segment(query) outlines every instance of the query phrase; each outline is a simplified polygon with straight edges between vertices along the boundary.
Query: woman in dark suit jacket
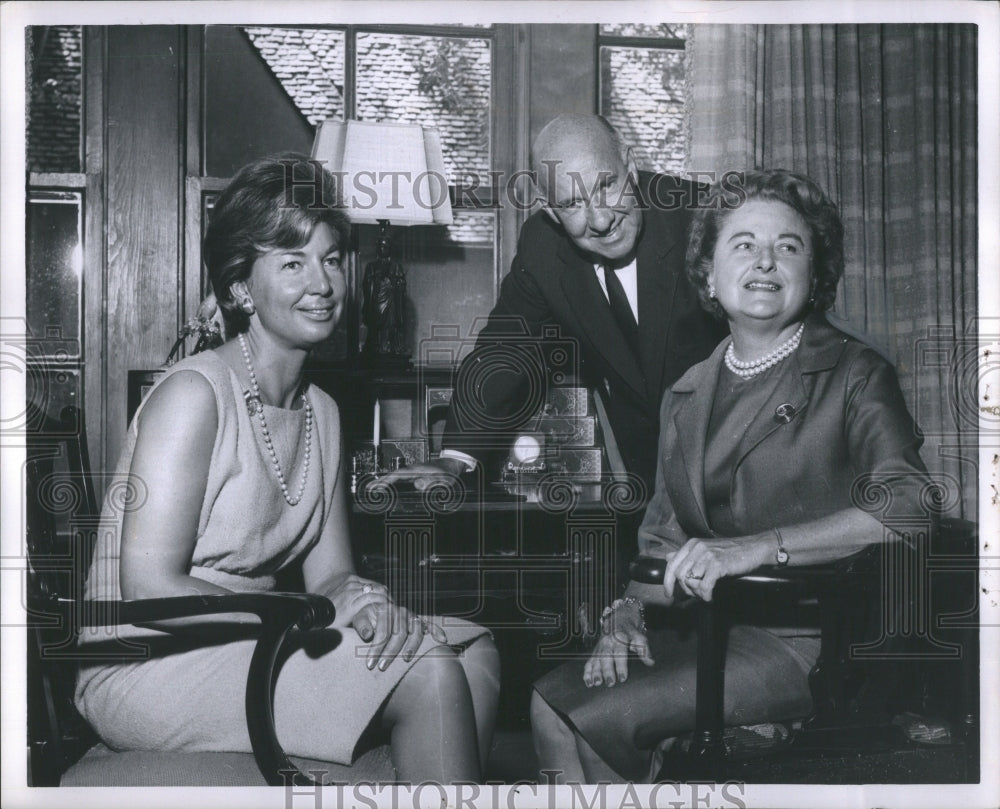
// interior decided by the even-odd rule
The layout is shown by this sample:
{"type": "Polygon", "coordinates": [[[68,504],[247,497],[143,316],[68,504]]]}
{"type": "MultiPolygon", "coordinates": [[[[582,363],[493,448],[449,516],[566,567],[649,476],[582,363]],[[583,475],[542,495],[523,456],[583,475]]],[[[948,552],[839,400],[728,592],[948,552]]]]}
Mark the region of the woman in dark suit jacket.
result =
{"type": "MultiPolygon", "coordinates": [[[[830,326],[822,313],[832,305],[843,267],[843,228],[836,208],[810,179],[783,170],[752,172],[713,187],[707,206],[696,214],[687,255],[688,271],[706,308],[727,319],[732,333],[707,360],[691,368],[662,398],[656,489],[639,532],[641,551],[668,559],[663,587],[630,583],[624,596],[605,608],[596,647],[588,660],[564,665],[536,683],[531,715],[541,769],[559,771],[566,781],[639,780],[651,775],[652,750],[662,740],[693,729],[696,650],[682,610],[669,610],[667,627],[646,630],[643,604],[669,605],[684,595],[709,600],[719,577],[744,574],[766,564],[816,564],[844,557],[872,543],[901,539],[888,526],[930,520],[925,504],[929,482],[918,452],[922,440],[905,406],[892,368],[878,353],[830,326]],[[645,665],[630,667],[630,655],[645,665]]],[[[725,719],[730,726],[805,716],[812,706],[806,677],[820,650],[815,626],[791,626],[796,616],[774,615],[769,626],[735,625],[728,639],[725,678],[725,719]]]]}

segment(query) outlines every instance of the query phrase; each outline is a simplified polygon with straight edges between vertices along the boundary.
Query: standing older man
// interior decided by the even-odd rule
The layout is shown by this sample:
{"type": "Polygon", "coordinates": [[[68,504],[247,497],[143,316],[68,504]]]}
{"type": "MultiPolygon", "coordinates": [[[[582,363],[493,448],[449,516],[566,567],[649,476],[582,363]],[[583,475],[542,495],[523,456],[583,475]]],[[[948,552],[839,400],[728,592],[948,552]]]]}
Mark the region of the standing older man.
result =
{"type": "Polygon", "coordinates": [[[665,389],[689,367],[707,357],[724,334],[723,328],[702,310],[683,272],[687,233],[696,186],[679,178],[637,172],[630,148],[602,117],[564,114],[543,127],[532,147],[531,163],[544,204],[522,227],[515,259],[473,353],[461,363],[439,460],[399,473],[422,487],[436,470],[457,475],[481,462],[532,414],[524,414],[526,399],[532,395],[529,373],[512,356],[527,335],[538,337],[554,325],[560,337],[576,340],[584,382],[602,393],[611,427],[626,470],[641,478],[651,493],[655,471],[659,404],[665,389]]]}

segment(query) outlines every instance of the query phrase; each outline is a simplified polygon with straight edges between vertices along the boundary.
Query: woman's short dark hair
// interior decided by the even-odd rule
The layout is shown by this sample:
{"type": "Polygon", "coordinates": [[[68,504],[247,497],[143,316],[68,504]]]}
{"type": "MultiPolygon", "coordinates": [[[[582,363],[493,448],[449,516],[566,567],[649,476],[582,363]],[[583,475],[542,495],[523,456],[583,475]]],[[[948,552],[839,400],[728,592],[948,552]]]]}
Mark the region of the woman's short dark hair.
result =
{"type": "Polygon", "coordinates": [[[710,298],[708,292],[708,277],[713,265],[713,256],[719,232],[728,213],[755,199],[779,201],[796,211],[804,220],[810,231],[814,283],[812,299],[807,306],[815,311],[825,311],[832,306],[844,267],[843,250],[843,227],[839,211],[818,185],[808,177],[782,169],[728,172],[709,189],[707,199],[694,214],[686,257],[687,274],[698,293],[703,308],[724,320],[725,313],[717,300],[710,298]]]}
{"type": "Polygon", "coordinates": [[[234,298],[232,288],[234,283],[249,279],[254,261],[262,254],[273,249],[298,249],[308,243],[316,226],[323,222],[332,229],[339,245],[346,246],[349,236],[349,223],[342,209],[338,185],[333,176],[304,154],[287,153],[253,161],[241,169],[216,201],[203,244],[203,257],[213,289],[223,315],[228,337],[244,331],[249,327],[249,317],[234,298]]]}

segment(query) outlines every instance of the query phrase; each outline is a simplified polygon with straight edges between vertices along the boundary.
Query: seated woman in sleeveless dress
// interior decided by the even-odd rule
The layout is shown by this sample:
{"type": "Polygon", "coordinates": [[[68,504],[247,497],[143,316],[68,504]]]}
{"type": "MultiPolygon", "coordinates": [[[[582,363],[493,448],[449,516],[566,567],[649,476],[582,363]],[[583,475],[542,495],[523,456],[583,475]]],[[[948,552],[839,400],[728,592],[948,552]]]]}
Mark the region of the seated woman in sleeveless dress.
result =
{"type": "MultiPolygon", "coordinates": [[[[346,289],[342,250],[347,246],[347,220],[340,209],[333,177],[299,154],[246,165],[218,199],[204,243],[205,262],[225,320],[228,342],[173,365],[146,398],[130,426],[126,446],[103,509],[101,530],[87,584],[88,599],[127,599],[274,590],[280,573],[298,565],[307,591],[331,598],[337,615],[329,629],[292,636],[283,649],[274,691],[277,738],[288,754],[349,765],[371,739],[388,734],[392,760],[401,781],[475,781],[480,779],[491,740],[499,687],[497,652],[486,629],[455,619],[430,619],[395,604],[384,586],[356,575],[352,566],[339,414],[333,399],[303,380],[303,366],[310,349],[330,337],[343,311],[346,289]],[[310,182],[287,183],[286,166],[291,160],[310,182]]],[[[251,751],[243,704],[245,679],[253,649],[252,617],[233,615],[119,629],[117,638],[143,650],[139,661],[93,660],[80,666],[75,703],[108,746],[118,750],[251,751]]],[[[83,653],[99,653],[105,630],[89,630],[81,639],[83,653]]]]}

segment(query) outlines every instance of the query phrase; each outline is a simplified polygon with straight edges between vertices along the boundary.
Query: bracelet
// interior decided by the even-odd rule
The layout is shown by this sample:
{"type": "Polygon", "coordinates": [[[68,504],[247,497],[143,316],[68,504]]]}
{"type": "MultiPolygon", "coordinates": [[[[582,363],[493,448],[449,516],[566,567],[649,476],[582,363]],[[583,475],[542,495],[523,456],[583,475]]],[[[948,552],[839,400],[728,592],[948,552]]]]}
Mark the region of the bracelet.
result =
{"type": "Polygon", "coordinates": [[[639,632],[646,633],[647,629],[644,606],[640,599],[631,596],[628,596],[614,600],[610,606],[606,606],[602,612],[601,618],[602,624],[611,617],[615,610],[622,606],[631,605],[636,605],[639,613],[639,632]]]}

